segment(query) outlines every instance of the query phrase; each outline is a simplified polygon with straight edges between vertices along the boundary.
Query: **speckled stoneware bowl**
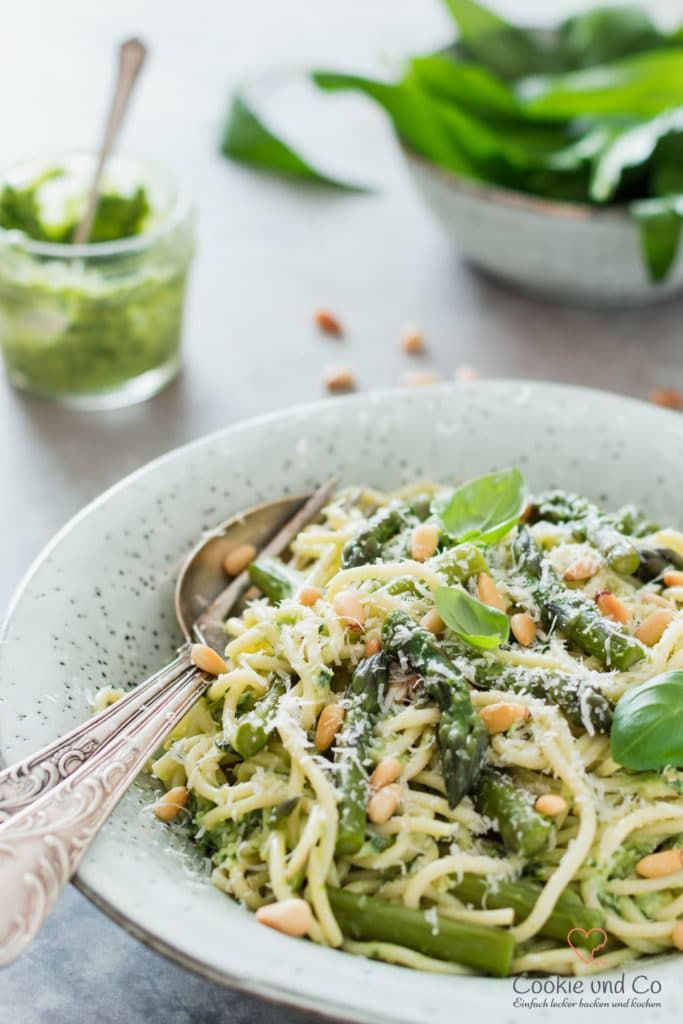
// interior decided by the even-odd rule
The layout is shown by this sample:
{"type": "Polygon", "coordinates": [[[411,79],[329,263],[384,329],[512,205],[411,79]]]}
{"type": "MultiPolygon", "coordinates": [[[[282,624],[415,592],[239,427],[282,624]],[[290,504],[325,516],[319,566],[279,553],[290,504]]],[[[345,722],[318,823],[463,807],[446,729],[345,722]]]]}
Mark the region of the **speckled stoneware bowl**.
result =
{"type": "Polygon", "coordinates": [[[401,148],[413,181],[443,227],[452,235],[465,257],[477,266],[526,290],[538,292],[563,302],[603,306],[641,305],[672,296],[683,289],[683,256],[680,252],[665,281],[655,283],[650,279],[641,253],[637,227],[627,209],[619,206],[600,208],[586,204],[553,201],[478,182],[441,169],[402,144],[401,148]]]}
{"type": "MultiPolygon", "coordinates": [[[[31,569],[12,606],[0,654],[0,745],[4,758],[16,761],[88,716],[87,694],[103,683],[132,684],[168,658],[180,638],[173,618],[173,581],[183,555],[201,532],[238,510],[273,497],[310,488],[334,471],[346,482],[363,481],[383,488],[426,476],[452,482],[516,462],[534,488],[558,484],[581,491],[610,506],[634,500],[652,514],[680,524],[680,472],[683,465],[683,417],[601,392],[522,382],[483,382],[407,392],[388,392],[320,403],[236,426],[169,454],[129,477],[85,509],[53,541],[31,569]]],[[[205,868],[188,841],[157,821],[150,811],[155,789],[147,778],[132,788],[98,837],[82,865],[76,884],[98,905],[133,934],[181,964],[226,985],[347,1020],[413,1024],[481,1018],[515,1024],[528,1023],[530,1010],[518,1006],[512,980],[427,975],[329,950],[264,929],[247,912],[208,884],[205,868]]],[[[640,962],[626,970],[626,992],[638,974],[660,983],[658,1024],[675,1024],[683,1004],[683,974],[680,956],[640,962]]],[[[606,996],[598,1018],[605,1024],[623,1024],[623,1012],[606,996]]],[[[567,1009],[541,1011],[543,1021],[566,1020],[567,1009]]],[[[597,1021],[597,1011],[574,1009],[572,1018],[597,1021]]],[[[629,1009],[630,1019],[648,1019],[629,1009]]]]}

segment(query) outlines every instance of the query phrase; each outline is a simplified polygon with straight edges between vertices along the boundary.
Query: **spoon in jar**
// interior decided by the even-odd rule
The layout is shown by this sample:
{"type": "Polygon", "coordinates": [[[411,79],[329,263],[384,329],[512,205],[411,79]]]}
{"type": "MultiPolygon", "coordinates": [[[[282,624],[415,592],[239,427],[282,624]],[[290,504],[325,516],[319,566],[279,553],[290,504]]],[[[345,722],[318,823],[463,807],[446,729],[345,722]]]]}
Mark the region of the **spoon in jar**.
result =
{"type": "Polygon", "coordinates": [[[19,955],[37,933],[101,826],[165,736],[209,687],[215,675],[226,670],[220,654],[225,644],[224,619],[252,585],[246,567],[226,587],[225,558],[242,549],[247,559],[282,553],[306,523],[315,519],[338,483],[335,477],[310,494],[271,501],[231,517],[192,549],[181,569],[176,586],[176,608],[179,624],[187,642],[171,663],[106,710],[30,757],[0,773],[0,828],[0,967],[9,963],[19,955]]]}
{"type": "Polygon", "coordinates": [[[138,38],[131,38],[122,43],[119,52],[119,68],[114,93],[94,175],[89,193],[85,212],[74,233],[73,244],[80,245],[87,243],[91,233],[99,201],[102,179],[106,165],[126,112],[134,86],[144,63],[147,52],[145,45],[138,38]]]}

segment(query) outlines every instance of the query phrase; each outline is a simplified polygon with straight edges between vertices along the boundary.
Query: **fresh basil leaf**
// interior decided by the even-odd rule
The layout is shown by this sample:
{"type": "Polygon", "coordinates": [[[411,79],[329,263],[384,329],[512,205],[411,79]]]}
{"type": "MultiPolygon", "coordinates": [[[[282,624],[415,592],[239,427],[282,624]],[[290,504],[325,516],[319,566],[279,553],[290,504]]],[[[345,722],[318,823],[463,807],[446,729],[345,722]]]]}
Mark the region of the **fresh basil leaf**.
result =
{"type": "Polygon", "coordinates": [[[561,24],[558,31],[562,50],[570,67],[583,68],[609,62],[628,55],[653,49],[663,44],[666,38],[657,28],[648,13],[639,6],[599,7],[570,17],[561,24]]]}
{"type": "Polygon", "coordinates": [[[516,95],[528,116],[561,120],[602,117],[622,118],[626,116],[651,117],[683,104],[683,48],[674,48],[648,52],[587,69],[557,75],[531,76],[516,84],[516,95]]]}
{"type": "Polygon", "coordinates": [[[638,225],[642,253],[651,279],[656,282],[664,279],[670,271],[677,257],[683,217],[683,196],[671,196],[632,202],[629,208],[638,225]]]}
{"type": "Polygon", "coordinates": [[[445,532],[458,542],[475,539],[488,543],[494,543],[499,540],[518,522],[526,503],[526,490],[523,476],[516,467],[484,476],[469,482],[457,489],[445,504],[437,503],[435,510],[440,517],[445,532]]]}
{"type": "Polygon", "coordinates": [[[263,122],[249,105],[245,97],[238,92],[233,96],[224,129],[221,144],[221,154],[239,162],[351,191],[366,191],[360,187],[329,176],[318,170],[266,127],[263,122]]]}
{"type": "Polygon", "coordinates": [[[683,765],[683,670],[678,670],[659,675],[627,691],[616,704],[611,733],[612,756],[622,767],[640,771],[683,765]]]}
{"type": "Polygon", "coordinates": [[[485,650],[496,648],[508,640],[510,630],[508,617],[504,613],[481,602],[461,588],[441,586],[435,590],[435,607],[444,622],[460,639],[476,648],[485,650]]]}

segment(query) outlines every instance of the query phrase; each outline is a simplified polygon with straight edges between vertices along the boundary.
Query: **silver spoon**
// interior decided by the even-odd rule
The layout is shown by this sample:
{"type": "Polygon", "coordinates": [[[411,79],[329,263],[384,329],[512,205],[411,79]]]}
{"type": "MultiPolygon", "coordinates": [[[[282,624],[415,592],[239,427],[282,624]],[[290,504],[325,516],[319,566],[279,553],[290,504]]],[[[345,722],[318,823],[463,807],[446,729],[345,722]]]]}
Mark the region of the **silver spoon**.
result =
{"type": "Polygon", "coordinates": [[[104,170],[127,109],[133,88],[146,58],[147,50],[143,42],[136,38],[130,38],[121,45],[119,52],[119,65],[114,94],[99,153],[98,161],[91,185],[85,212],[74,233],[73,244],[80,245],[86,243],[90,236],[97,209],[104,170]]]}
{"type": "Polygon", "coordinates": [[[225,640],[222,622],[251,585],[246,570],[226,586],[223,562],[229,550],[248,541],[263,555],[281,554],[305,524],[316,517],[338,483],[335,477],[311,494],[285,498],[249,509],[219,526],[189,553],[177,579],[175,604],[179,625],[187,641],[174,661],[115,704],[32,756],[0,773],[0,811],[6,818],[0,828],[0,967],[15,959],[37,933],[97,832],[161,741],[209,686],[213,676],[196,668],[191,662],[192,639],[221,653],[225,640]]]}

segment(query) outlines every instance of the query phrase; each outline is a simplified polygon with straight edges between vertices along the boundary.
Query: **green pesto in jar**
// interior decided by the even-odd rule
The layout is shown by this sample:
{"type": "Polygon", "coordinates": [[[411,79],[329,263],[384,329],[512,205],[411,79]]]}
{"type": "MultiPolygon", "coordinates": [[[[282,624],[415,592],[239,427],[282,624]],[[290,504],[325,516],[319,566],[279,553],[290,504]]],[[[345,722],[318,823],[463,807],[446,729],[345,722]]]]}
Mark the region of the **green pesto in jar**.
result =
{"type": "MultiPolygon", "coordinates": [[[[84,258],[68,258],[62,249],[53,257],[49,244],[68,245],[82,214],[84,195],[66,198],[61,219],[46,217],[40,200],[42,186],[65,173],[58,169],[46,171],[24,188],[7,185],[0,191],[0,229],[22,233],[0,248],[0,343],[9,377],[19,387],[43,395],[72,396],[111,392],[147,372],[178,361],[185,287],[192,246],[189,228],[170,237],[150,238],[150,245],[99,253],[94,243],[84,258]],[[32,248],[27,239],[48,245],[32,248]]],[[[90,241],[113,243],[145,234],[159,224],[145,189],[139,186],[126,195],[105,189],[100,199],[90,241]]]]}
{"type": "MultiPolygon", "coordinates": [[[[83,197],[71,197],[65,205],[64,217],[55,224],[44,219],[39,196],[41,188],[48,182],[65,177],[65,171],[61,168],[53,168],[45,171],[25,187],[21,187],[5,184],[0,195],[0,228],[20,231],[35,241],[63,244],[71,243],[82,213],[83,197]]],[[[100,195],[89,239],[90,243],[114,241],[136,236],[143,232],[151,211],[146,189],[139,187],[130,195],[122,195],[112,191],[105,191],[100,195]]]]}

